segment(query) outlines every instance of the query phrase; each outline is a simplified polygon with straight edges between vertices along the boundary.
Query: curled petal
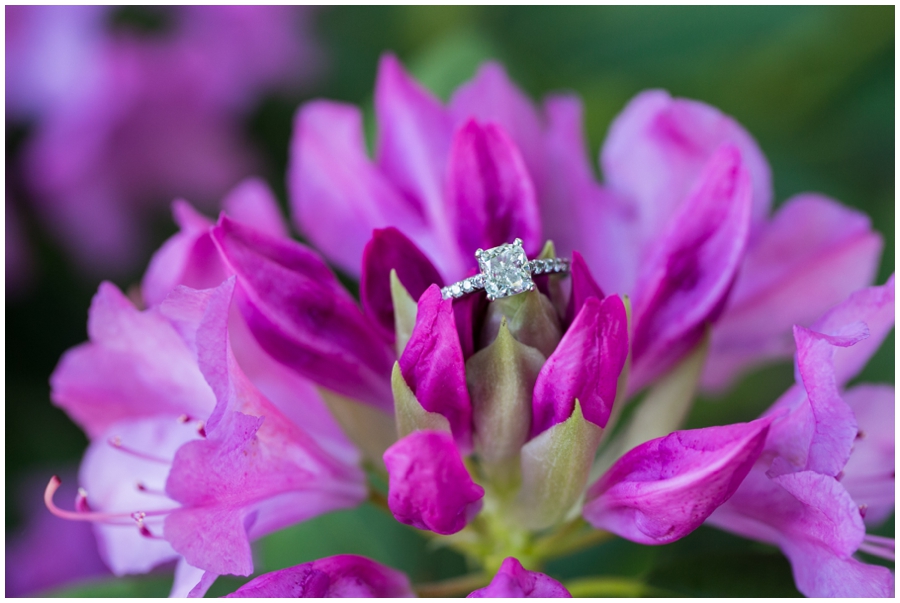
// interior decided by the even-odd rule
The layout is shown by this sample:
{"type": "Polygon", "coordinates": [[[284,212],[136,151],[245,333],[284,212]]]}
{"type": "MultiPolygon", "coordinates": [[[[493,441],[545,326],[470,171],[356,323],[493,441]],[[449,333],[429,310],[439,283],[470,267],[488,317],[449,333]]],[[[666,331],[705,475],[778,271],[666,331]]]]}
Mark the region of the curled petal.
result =
{"type": "Polygon", "coordinates": [[[742,258],[748,234],[751,196],[750,177],[736,148],[732,146],[723,146],[711,157],[695,187],[670,223],[667,231],[653,248],[651,256],[640,272],[634,295],[635,323],[631,380],[634,392],[669,368],[698,342],[707,323],[716,320],[722,309],[742,258]]]}
{"type": "Polygon", "coordinates": [[[610,187],[631,199],[639,214],[644,241],[650,241],[661,234],[678,209],[709,161],[723,144],[739,150],[748,171],[752,200],[751,220],[758,223],[768,215],[772,197],[771,173],[767,162],[755,141],[736,121],[713,107],[697,101],[673,98],[663,90],[650,90],[637,95],[612,123],[601,153],[602,170],[610,187]]]}
{"type": "Polygon", "coordinates": [[[515,557],[506,557],[496,575],[488,586],[472,592],[467,598],[571,598],[571,594],[561,583],[543,573],[526,570],[515,557]]]}
{"type": "Polygon", "coordinates": [[[420,210],[403,197],[367,157],[360,112],[356,107],[327,101],[313,101],[300,108],[295,118],[288,173],[288,187],[293,218],[299,229],[332,261],[349,274],[358,276],[364,247],[375,229],[394,224],[408,233],[420,231],[425,225],[420,210]]]}
{"type": "Polygon", "coordinates": [[[457,126],[473,118],[482,123],[493,123],[499,125],[510,137],[521,151],[529,171],[537,184],[542,180],[542,172],[545,168],[543,160],[541,117],[532,102],[509,78],[503,67],[499,63],[488,61],[480,66],[473,79],[459,87],[454,93],[449,103],[449,110],[457,126]]]}
{"type": "Polygon", "coordinates": [[[403,573],[361,556],[351,555],[337,555],[265,574],[254,579],[225,597],[230,598],[344,598],[350,597],[381,598],[414,597],[409,580],[403,573]]]}
{"type": "Polygon", "coordinates": [[[360,294],[362,306],[365,312],[382,330],[389,341],[394,339],[395,322],[390,280],[391,270],[395,270],[400,282],[413,300],[418,300],[430,284],[444,285],[444,281],[429,259],[420,251],[418,247],[396,228],[376,229],[363,252],[360,294]]]}
{"type": "Polygon", "coordinates": [[[751,243],[725,310],[713,333],[712,350],[704,375],[704,385],[711,389],[721,389],[728,385],[740,371],[754,364],[781,357],[789,358],[794,349],[791,328],[796,324],[808,327],[827,310],[846,299],[848,295],[872,282],[883,247],[881,236],[873,230],[867,216],[820,195],[802,194],[788,200],[751,243]]]}
{"type": "Polygon", "coordinates": [[[542,243],[540,222],[534,186],[520,153],[504,131],[494,124],[480,125],[474,121],[469,121],[458,130],[454,138],[449,160],[448,201],[453,209],[456,237],[464,257],[470,257],[480,248],[488,249],[521,238],[526,252],[530,255],[537,253],[542,243]]]}
{"type": "Polygon", "coordinates": [[[452,534],[461,530],[480,508],[480,501],[484,495],[484,489],[473,482],[465,467],[451,435],[443,432],[425,430],[413,432],[396,443],[385,452],[384,459],[389,475],[389,506],[395,518],[402,523],[441,534],[452,534]]]}
{"type": "Polygon", "coordinates": [[[828,335],[840,335],[858,322],[864,323],[868,332],[868,337],[855,345],[834,351],[834,370],[837,383],[843,385],[859,372],[881,345],[886,336],[894,326],[895,297],[894,278],[893,274],[884,285],[866,288],[853,293],[843,302],[833,308],[812,325],[812,330],[828,335]]]}
{"type": "Polygon", "coordinates": [[[760,455],[771,419],[760,419],[750,423],[675,432],[663,438],[652,440],[633,449],[620,458],[588,491],[583,513],[585,518],[595,527],[608,530],[630,540],[645,544],[664,544],[677,540],[694,530],[720,505],[731,497],[760,455]]]}
{"type": "Polygon", "coordinates": [[[389,381],[393,352],[317,254],[295,242],[270,237],[223,217],[211,235],[233,271],[238,275],[238,285],[235,295],[237,306],[260,345],[274,358],[292,368],[305,377],[339,393],[390,411],[391,397],[389,381]]]}
{"type": "Polygon", "coordinates": [[[569,418],[577,398],[581,403],[585,418],[602,428],[606,426],[616,395],[617,383],[628,353],[627,317],[624,305],[618,296],[611,296],[600,301],[596,298],[588,298],[572,325],[543,367],[535,384],[533,404],[532,437],[569,418]]]}
{"type": "Polygon", "coordinates": [[[419,301],[415,327],[399,362],[403,377],[412,392],[426,411],[441,414],[448,419],[455,439],[465,451],[471,449],[472,425],[472,408],[466,384],[465,365],[454,318],[451,300],[442,300],[439,288],[433,285],[424,292],[419,301]]]}

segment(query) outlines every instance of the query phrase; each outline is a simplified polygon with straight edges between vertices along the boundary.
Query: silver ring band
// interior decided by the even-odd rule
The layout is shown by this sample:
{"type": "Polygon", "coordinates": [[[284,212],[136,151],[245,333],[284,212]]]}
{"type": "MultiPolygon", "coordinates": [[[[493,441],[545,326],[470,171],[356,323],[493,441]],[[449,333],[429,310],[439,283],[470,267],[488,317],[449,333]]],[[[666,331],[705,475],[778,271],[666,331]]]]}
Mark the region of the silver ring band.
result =
{"type": "Polygon", "coordinates": [[[479,249],[475,255],[481,269],[481,273],[440,289],[443,299],[454,299],[484,289],[490,301],[533,290],[535,286],[531,276],[543,274],[565,274],[569,272],[571,263],[569,259],[555,258],[528,260],[523,249],[521,239],[517,239],[511,244],[506,244],[487,250],[479,249]]]}

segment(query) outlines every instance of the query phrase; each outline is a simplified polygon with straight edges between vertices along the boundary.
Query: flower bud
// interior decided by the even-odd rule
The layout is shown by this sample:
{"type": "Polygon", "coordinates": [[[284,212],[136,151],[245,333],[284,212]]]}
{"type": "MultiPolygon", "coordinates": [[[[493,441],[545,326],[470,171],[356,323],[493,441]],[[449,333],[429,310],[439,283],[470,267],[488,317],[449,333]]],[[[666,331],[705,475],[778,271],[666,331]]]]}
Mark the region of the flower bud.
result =
{"type": "Polygon", "coordinates": [[[536,349],[547,357],[554,351],[562,336],[562,330],[557,312],[550,300],[536,289],[525,293],[494,301],[489,306],[482,332],[482,345],[487,345],[497,336],[502,319],[506,319],[510,333],[520,342],[536,349]]]}

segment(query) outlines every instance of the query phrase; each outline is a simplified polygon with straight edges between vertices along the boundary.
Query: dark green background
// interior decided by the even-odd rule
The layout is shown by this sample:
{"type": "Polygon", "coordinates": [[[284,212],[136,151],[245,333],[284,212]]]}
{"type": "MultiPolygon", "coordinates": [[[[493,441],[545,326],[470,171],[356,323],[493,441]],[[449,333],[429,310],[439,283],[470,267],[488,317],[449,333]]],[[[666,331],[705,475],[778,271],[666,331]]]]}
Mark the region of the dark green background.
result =
{"type": "MultiPolygon", "coordinates": [[[[878,282],[894,271],[894,7],[525,7],[375,7],[320,9],[316,28],[331,63],[326,76],[309,95],[350,101],[366,107],[371,132],[371,97],[378,56],[387,49],[396,52],[411,71],[443,98],[469,77],[484,58],[502,60],[514,80],[535,99],[555,90],[573,90],[585,100],[587,136],[594,159],[611,120],[634,94],[649,87],[666,88],[674,95],[703,100],[734,116],[754,135],[772,165],[777,204],[800,191],[820,191],[866,212],[886,241],[878,282]]],[[[82,278],[55,244],[42,235],[23,204],[27,233],[37,245],[38,265],[35,287],[24,297],[7,299],[6,381],[7,531],[17,526],[23,514],[9,501],[24,475],[38,470],[48,474],[78,461],[87,441],[65,416],[49,404],[47,379],[62,352],[85,339],[86,310],[98,283],[82,278]]],[[[678,543],[653,549],[618,540],[548,566],[560,578],[598,574],[636,577],[670,593],[695,596],[796,596],[788,564],[777,550],[703,527],[678,543]]],[[[324,517],[269,537],[260,546],[259,569],[275,569],[328,554],[357,551],[409,572],[417,582],[464,572],[463,560],[448,551],[427,551],[420,538],[366,506],[324,517]]],[[[724,400],[697,402],[689,426],[752,419],[792,382],[791,367],[787,365],[765,369],[749,377],[724,400]]],[[[307,98],[266,98],[246,126],[269,160],[267,178],[284,202],[284,170],[293,110],[307,98]]],[[[123,580],[66,591],[66,595],[166,595],[171,579],[160,575],[123,580]]],[[[894,339],[892,334],[859,379],[894,383],[894,339]]],[[[7,129],[7,178],[16,183],[11,169],[26,130],[7,129]]],[[[119,15],[118,27],[138,26],[152,12],[134,8],[119,15]]],[[[164,215],[157,224],[159,243],[175,229],[164,215]]],[[[140,271],[116,281],[123,289],[140,280],[140,271]]],[[[212,594],[228,592],[236,582],[221,579],[212,594]]],[[[893,536],[893,519],[880,531],[893,536]]]]}

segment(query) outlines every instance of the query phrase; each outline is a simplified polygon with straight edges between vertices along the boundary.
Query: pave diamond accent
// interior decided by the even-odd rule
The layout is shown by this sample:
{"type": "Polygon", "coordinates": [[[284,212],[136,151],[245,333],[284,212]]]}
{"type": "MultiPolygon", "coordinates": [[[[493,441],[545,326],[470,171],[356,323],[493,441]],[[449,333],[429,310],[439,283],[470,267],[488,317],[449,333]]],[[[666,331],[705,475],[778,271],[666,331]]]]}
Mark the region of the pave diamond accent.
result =
{"type": "Polygon", "coordinates": [[[534,289],[534,284],[531,277],[531,268],[523,248],[521,239],[517,239],[511,244],[505,244],[484,251],[480,249],[476,254],[481,272],[484,278],[484,287],[489,300],[493,300],[517,294],[534,289]]]}

